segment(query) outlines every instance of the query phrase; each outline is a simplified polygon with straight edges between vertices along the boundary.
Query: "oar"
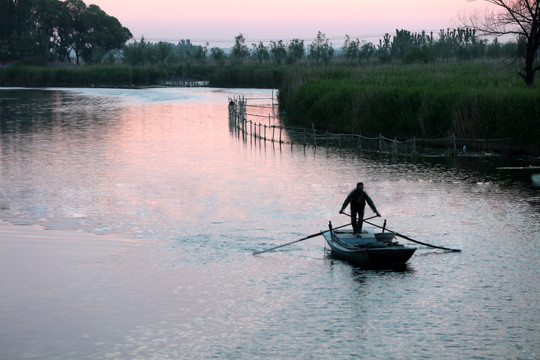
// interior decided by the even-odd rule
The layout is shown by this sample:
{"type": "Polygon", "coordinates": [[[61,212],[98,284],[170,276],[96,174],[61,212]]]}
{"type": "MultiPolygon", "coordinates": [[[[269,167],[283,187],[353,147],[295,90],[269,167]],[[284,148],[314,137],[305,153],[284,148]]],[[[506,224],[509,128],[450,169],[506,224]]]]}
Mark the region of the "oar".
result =
{"type": "MultiPolygon", "coordinates": [[[[418,241],[413,239],[409,237],[393,231],[387,228],[386,230],[393,233],[395,235],[410,241],[416,243],[430,247],[454,252],[459,252],[462,250],[458,249],[453,249],[434,245],[418,241]]],[[[364,220],[366,223],[375,226],[379,228],[383,228],[380,226],[364,220]]]]}
{"type": "MultiPolygon", "coordinates": [[[[312,234],[308,236],[291,242],[274,247],[266,250],[254,252],[253,255],[256,255],[271,251],[276,249],[290,245],[299,242],[318,236],[319,236],[326,232],[331,231],[329,230],[325,230],[327,231],[322,231],[318,233],[312,234]]],[[[334,228],[335,229],[336,229],[344,227],[350,225],[350,223],[334,228]]]]}
{"type": "MultiPolygon", "coordinates": [[[[265,250],[252,253],[254,254],[252,255],[256,255],[267,252],[286,246],[299,242],[318,236],[322,235],[322,234],[330,231],[330,230],[326,230],[318,233],[312,234],[306,237],[284,244],[265,250]]],[[[335,226],[332,230],[334,230],[345,227],[352,224],[347,224],[336,227],[335,226]]],[[[375,216],[371,217],[366,219],[366,220],[374,218],[375,216]]]]}
{"type": "MultiPolygon", "coordinates": [[[[391,232],[395,235],[410,241],[416,243],[430,247],[449,251],[456,252],[461,252],[461,250],[459,249],[453,249],[439,246],[433,245],[415,240],[409,237],[393,231],[387,228],[384,230],[391,232]]],[[[369,222],[369,218],[362,221],[366,222],[366,223],[379,228],[384,229],[384,228],[376,224],[369,222]]],[[[350,216],[349,214],[343,213],[344,214],[350,216]]]]}

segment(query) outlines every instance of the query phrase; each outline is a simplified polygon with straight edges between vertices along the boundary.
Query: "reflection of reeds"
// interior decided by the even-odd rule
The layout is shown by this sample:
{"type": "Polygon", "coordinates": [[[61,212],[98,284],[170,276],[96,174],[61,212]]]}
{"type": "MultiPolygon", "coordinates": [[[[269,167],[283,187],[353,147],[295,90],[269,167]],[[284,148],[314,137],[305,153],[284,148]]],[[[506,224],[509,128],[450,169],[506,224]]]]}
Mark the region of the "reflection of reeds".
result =
{"type": "Polygon", "coordinates": [[[352,70],[332,69],[309,71],[287,78],[280,92],[280,104],[287,114],[287,123],[328,130],[334,132],[360,133],[370,135],[384,134],[388,136],[409,137],[443,137],[453,134],[463,138],[513,138],[522,140],[525,144],[540,146],[540,92],[536,89],[526,87],[521,79],[502,65],[487,63],[472,63],[468,64],[449,64],[402,66],[376,66],[352,70]]]}

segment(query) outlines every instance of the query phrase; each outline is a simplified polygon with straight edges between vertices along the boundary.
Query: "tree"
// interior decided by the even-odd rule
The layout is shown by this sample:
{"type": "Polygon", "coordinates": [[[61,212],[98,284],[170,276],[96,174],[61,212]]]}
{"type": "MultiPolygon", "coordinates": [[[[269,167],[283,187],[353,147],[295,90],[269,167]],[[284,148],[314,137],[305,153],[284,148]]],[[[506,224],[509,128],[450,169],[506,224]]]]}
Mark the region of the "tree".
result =
{"type": "Polygon", "coordinates": [[[269,53],[267,48],[263,43],[261,40],[258,45],[256,44],[252,44],[253,49],[252,52],[252,57],[261,65],[264,61],[268,61],[270,58],[270,53],[269,53]]]}
{"type": "Polygon", "coordinates": [[[99,61],[93,52],[99,49],[104,53],[109,50],[121,48],[132,36],[129,30],[121,25],[119,21],[114,17],[108,15],[97,6],[95,5],[86,6],[82,0],[67,0],[66,4],[72,17],[74,34],[73,39],[74,45],[73,49],[77,56],[77,62],[81,58],[90,63],[99,61]]]}
{"type": "Polygon", "coordinates": [[[426,44],[420,47],[416,46],[409,51],[403,60],[404,63],[409,64],[413,63],[418,62],[426,64],[435,61],[435,56],[432,47],[426,44]]]}
{"type": "Polygon", "coordinates": [[[457,38],[455,29],[452,30],[448,29],[445,31],[441,29],[439,33],[439,37],[438,41],[434,45],[434,51],[436,55],[440,58],[444,60],[448,60],[452,58],[455,54],[453,53],[457,52],[457,47],[459,46],[457,38]]]}
{"type": "Polygon", "coordinates": [[[12,0],[0,0],[0,41],[5,41],[9,38],[12,33],[14,29],[14,18],[16,6],[12,0]]]}
{"type": "Polygon", "coordinates": [[[158,55],[155,58],[157,63],[161,65],[168,65],[171,63],[171,59],[175,57],[172,56],[174,52],[174,45],[170,43],[161,41],[156,44],[152,47],[156,50],[153,51],[158,55]]]}
{"type": "Polygon", "coordinates": [[[210,55],[212,59],[220,64],[220,66],[223,66],[226,58],[226,55],[223,49],[216,47],[214,47],[210,49],[210,55]]]}
{"type": "Polygon", "coordinates": [[[362,44],[360,48],[359,59],[360,63],[364,58],[368,63],[370,59],[375,53],[376,49],[374,44],[370,42],[362,41],[362,44]]]}
{"type": "Polygon", "coordinates": [[[309,45],[310,51],[310,57],[314,59],[317,65],[320,59],[327,65],[328,65],[332,57],[333,57],[334,51],[333,47],[329,43],[327,38],[326,40],[326,35],[319,30],[317,36],[313,43],[309,45]]]}
{"type": "Polygon", "coordinates": [[[390,36],[387,32],[382,39],[379,39],[378,52],[379,57],[379,61],[382,63],[387,63],[391,61],[391,40],[390,36]]]}
{"type": "Polygon", "coordinates": [[[150,62],[149,57],[150,48],[151,44],[145,40],[143,36],[139,42],[136,40],[127,45],[124,46],[123,51],[123,59],[124,63],[134,66],[140,65],[144,65],[148,62],[150,62]]]}
{"type": "Polygon", "coordinates": [[[358,39],[354,40],[350,39],[349,35],[346,35],[342,51],[344,55],[350,63],[359,60],[360,58],[360,42],[358,39]]]}
{"type": "Polygon", "coordinates": [[[282,40],[277,41],[279,42],[271,41],[270,46],[270,55],[272,59],[275,64],[279,65],[286,59],[287,55],[287,51],[285,45],[284,45],[282,40]]]}
{"type": "Polygon", "coordinates": [[[296,39],[292,39],[289,43],[287,47],[287,50],[288,54],[287,59],[288,63],[292,64],[296,63],[303,58],[305,53],[304,44],[304,40],[296,39]]]}
{"type": "Polygon", "coordinates": [[[56,29],[56,35],[53,40],[54,44],[54,51],[57,59],[61,61],[70,61],[70,55],[73,49],[74,43],[73,19],[71,15],[68,7],[66,3],[62,3],[59,14],[58,23],[56,29]]]}
{"type": "Polygon", "coordinates": [[[488,58],[493,58],[493,59],[501,57],[502,52],[502,48],[500,43],[497,38],[495,38],[492,43],[487,45],[487,54],[488,58]]]}
{"type": "Polygon", "coordinates": [[[8,59],[40,58],[44,61],[49,60],[67,60],[72,52],[76,53],[78,59],[82,57],[88,62],[98,62],[104,54],[110,50],[121,48],[132,35],[127,28],[121,26],[117,19],[108,15],[95,5],[86,6],[82,0],[0,0],[0,57],[8,59]]]}
{"type": "Polygon", "coordinates": [[[53,44],[51,40],[55,34],[55,25],[58,20],[58,14],[61,3],[57,0],[0,0],[0,57],[7,59],[19,59],[27,57],[39,57],[44,61],[49,60],[52,55],[53,44]]]}
{"type": "Polygon", "coordinates": [[[69,29],[68,34],[70,41],[71,48],[76,56],[76,61],[78,65],[80,60],[85,46],[86,41],[85,36],[85,32],[83,20],[81,18],[81,14],[86,10],[86,6],[82,0],[66,0],[65,4],[69,18],[69,29]]]}
{"type": "Polygon", "coordinates": [[[409,52],[414,48],[414,40],[413,36],[410,31],[404,29],[400,30],[396,29],[396,34],[393,38],[391,45],[391,53],[393,58],[397,58],[400,60],[404,61],[409,52]]]}
{"type": "Polygon", "coordinates": [[[179,55],[179,59],[182,64],[186,65],[190,62],[190,58],[193,50],[193,46],[190,40],[188,39],[183,39],[178,42],[177,47],[179,55]]]}
{"type": "Polygon", "coordinates": [[[482,15],[477,12],[472,13],[467,19],[461,20],[484,34],[493,36],[512,35],[516,37],[518,41],[523,40],[525,44],[525,51],[522,55],[525,61],[524,69],[518,74],[524,78],[526,85],[533,86],[535,72],[540,69],[537,60],[538,51],[540,44],[540,0],[483,0],[495,6],[493,9],[487,11],[482,15]]]}
{"type": "Polygon", "coordinates": [[[53,55],[51,51],[54,47],[54,41],[51,41],[55,36],[57,32],[57,24],[62,13],[61,10],[63,4],[56,0],[42,0],[34,2],[31,20],[33,29],[31,30],[40,55],[41,56],[46,59],[50,59],[53,55]]]}
{"type": "Polygon", "coordinates": [[[207,58],[208,48],[209,43],[207,42],[203,45],[194,45],[193,47],[192,56],[194,60],[194,61],[201,62],[205,62],[207,58]]]}
{"type": "Polygon", "coordinates": [[[249,55],[249,50],[247,46],[245,44],[245,40],[244,36],[240,33],[239,35],[235,37],[235,44],[232,49],[231,52],[231,58],[234,62],[238,63],[242,63],[249,55]]]}

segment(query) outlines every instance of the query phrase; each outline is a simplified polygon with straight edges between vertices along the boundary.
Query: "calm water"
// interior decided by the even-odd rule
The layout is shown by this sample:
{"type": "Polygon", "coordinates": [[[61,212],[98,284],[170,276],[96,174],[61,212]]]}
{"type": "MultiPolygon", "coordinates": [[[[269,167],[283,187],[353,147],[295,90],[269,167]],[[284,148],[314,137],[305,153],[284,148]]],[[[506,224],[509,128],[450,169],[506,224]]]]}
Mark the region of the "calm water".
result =
{"type": "Polygon", "coordinates": [[[0,351],[1,359],[168,359],[189,358],[250,359],[254,358],[305,359],[322,358],[345,359],[540,359],[540,193],[530,187],[527,174],[516,176],[494,168],[502,164],[483,160],[409,161],[363,155],[349,151],[244,141],[228,129],[227,104],[228,96],[271,97],[271,90],[165,89],[129,90],[95,89],[38,90],[0,89],[0,218],[6,223],[25,224],[33,236],[14,237],[1,258],[0,351]],[[255,257],[251,253],[301,238],[325,229],[330,219],[336,225],[347,224],[347,218],[337,214],[343,199],[360,179],[391,229],[425,242],[464,250],[460,253],[447,253],[420,246],[405,271],[366,271],[327,257],[322,236],[255,257]]]}

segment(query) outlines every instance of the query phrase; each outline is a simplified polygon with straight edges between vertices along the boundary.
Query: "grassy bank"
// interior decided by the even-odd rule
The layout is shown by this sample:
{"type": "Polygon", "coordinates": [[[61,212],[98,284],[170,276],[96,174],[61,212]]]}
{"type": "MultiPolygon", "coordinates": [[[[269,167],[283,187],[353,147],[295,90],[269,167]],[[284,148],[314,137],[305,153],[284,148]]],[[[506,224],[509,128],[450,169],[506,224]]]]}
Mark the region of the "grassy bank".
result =
{"type": "Polygon", "coordinates": [[[101,86],[114,87],[137,86],[147,86],[156,84],[167,76],[167,71],[156,67],[103,66],[54,67],[24,67],[14,66],[0,69],[0,86],[35,87],[80,87],[101,86]]]}
{"type": "Polygon", "coordinates": [[[180,84],[184,81],[209,81],[209,85],[215,87],[278,88],[282,82],[284,71],[283,67],[249,65],[241,66],[222,66],[210,63],[203,65],[154,66],[126,66],[122,65],[106,66],[79,66],[59,67],[37,66],[16,66],[0,68],[0,86],[9,87],[114,87],[149,86],[168,84],[180,84]]]}
{"type": "Polygon", "coordinates": [[[285,68],[276,66],[264,66],[253,65],[249,66],[238,66],[221,68],[212,73],[209,80],[209,85],[213,87],[251,88],[277,88],[282,85],[285,72],[285,68]]]}
{"type": "Polygon", "coordinates": [[[411,137],[438,138],[454,134],[459,137],[476,139],[515,138],[516,144],[540,148],[540,88],[527,88],[513,70],[499,63],[463,63],[425,65],[374,66],[363,68],[335,68],[312,70],[299,70],[288,73],[280,90],[280,105],[287,115],[286,120],[289,124],[326,129],[333,132],[357,133],[367,135],[383,134],[403,138],[411,137]]]}

